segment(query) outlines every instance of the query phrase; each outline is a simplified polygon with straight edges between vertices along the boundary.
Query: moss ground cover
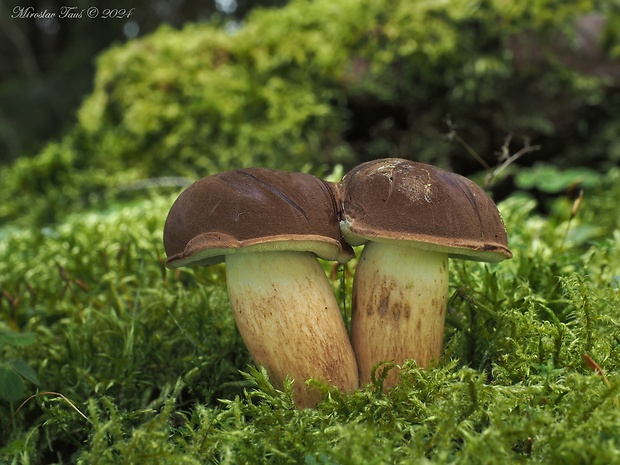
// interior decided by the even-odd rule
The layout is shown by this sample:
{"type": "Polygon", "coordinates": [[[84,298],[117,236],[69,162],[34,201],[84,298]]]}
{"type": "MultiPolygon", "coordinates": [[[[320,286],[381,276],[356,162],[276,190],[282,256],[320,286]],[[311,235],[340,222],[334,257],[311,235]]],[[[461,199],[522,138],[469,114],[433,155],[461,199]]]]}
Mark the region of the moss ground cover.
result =
{"type": "MultiPolygon", "coordinates": [[[[166,27],[151,36],[109,50],[99,58],[94,89],[82,105],[75,128],[37,154],[0,169],[0,464],[202,464],[206,463],[339,464],[422,463],[426,464],[567,463],[607,464],[620,462],[620,223],[617,206],[620,190],[617,80],[572,70],[559,56],[533,69],[516,64],[509,50],[510,41],[523,34],[549,39],[565,31],[574,49],[579,42],[567,25],[598,8],[595,1],[534,0],[520,4],[497,1],[310,2],[297,0],[286,7],[255,12],[235,33],[210,24],[192,25],[179,32],[166,27]],[[518,188],[499,203],[515,258],[497,265],[455,261],[450,267],[450,295],[442,358],[423,371],[411,363],[402,368],[398,386],[384,394],[381,383],[390,363],[378,367],[371,383],[346,396],[321,385],[325,400],[315,409],[295,409],[290,384],[280,393],[252,363],[234,324],[226,292],[224,267],[165,270],[162,232],[165,216],[181,186],[188,180],[237,166],[263,166],[333,175],[336,179],[348,166],[368,158],[399,156],[455,167],[469,154],[441,137],[447,113],[459,125],[459,138],[472,143],[471,150],[490,155],[512,131],[530,134],[551,152],[530,170],[512,165],[502,174],[513,176],[518,188]],[[578,168],[594,159],[599,171],[578,168]],[[525,192],[535,186],[537,198],[525,192]]],[[[355,260],[342,269],[324,265],[347,323],[355,260]]],[[[618,57],[618,9],[611,1],[600,6],[609,19],[602,41],[607,58],[618,57]]]]}
{"type": "MultiPolygon", "coordinates": [[[[26,231],[3,229],[0,245],[0,285],[2,292],[1,334],[31,335],[30,344],[17,344],[5,339],[1,349],[3,365],[18,358],[36,374],[36,379],[23,378],[23,392],[0,403],[3,430],[15,412],[11,425],[2,437],[1,460],[5,463],[412,463],[527,463],[613,463],[619,456],[620,338],[619,318],[620,234],[612,200],[618,192],[619,171],[612,171],[585,195],[571,221],[572,201],[564,198],[554,201],[547,216],[538,215],[536,201],[525,195],[515,195],[500,203],[515,258],[498,265],[453,261],[450,275],[451,295],[444,353],[433,369],[420,370],[411,362],[401,373],[400,385],[383,394],[380,366],[372,383],[346,396],[322,386],[326,398],[317,409],[295,409],[290,388],[276,392],[262,371],[254,369],[234,325],[226,295],[224,270],[220,267],[171,271],[164,268],[161,228],[174,195],[154,193],[150,199],[116,206],[107,211],[75,214],[54,226],[26,231]],[[16,411],[27,395],[51,391],[64,395],[41,394],[16,411]],[[586,355],[603,370],[598,372],[583,359],[586,355]]],[[[355,263],[331,281],[346,315],[348,304],[341,287],[350,288],[355,263]]]]}

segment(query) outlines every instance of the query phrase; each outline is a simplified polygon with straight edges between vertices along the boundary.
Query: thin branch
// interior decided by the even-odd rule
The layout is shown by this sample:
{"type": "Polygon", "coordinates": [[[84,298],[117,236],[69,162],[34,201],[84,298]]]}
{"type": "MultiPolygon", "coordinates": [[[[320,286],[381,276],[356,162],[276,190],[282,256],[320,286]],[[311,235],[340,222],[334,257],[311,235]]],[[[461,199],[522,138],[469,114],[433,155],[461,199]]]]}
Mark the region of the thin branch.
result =
{"type": "Polygon", "coordinates": [[[469,154],[485,168],[485,170],[490,171],[491,167],[465,140],[458,135],[456,131],[456,127],[449,116],[447,116],[445,121],[448,126],[449,130],[448,134],[444,137],[450,141],[454,140],[460,144],[469,154]]]}
{"type": "Polygon", "coordinates": [[[49,391],[45,391],[32,395],[22,402],[15,412],[13,413],[7,426],[3,433],[3,436],[7,434],[16,416],[21,409],[29,402],[33,399],[39,396],[44,395],[52,395],[60,397],[62,399],[74,410],[83,418],[92,424],[92,421],[84,414],[67,398],[63,394],[55,392],[49,391]]]}
{"type": "Polygon", "coordinates": [[[524,147],[513,155],[509,155],[509,146],[512,136],[510,133],[504,143],[500,152],[498,152],[498,160],[505,160],[501,164],[488,174],[485,180],[485,186],[487,187],[491,184],[492,180],[496,177],[511,164],[527,153],[533,152],[541,149],[541,145],[530,145],[530,138],[524,138],[524,147]]]}
{"type": "MultiPolygon", "coordinates": [[[[583,358],[586,363],[594,372],[602,377],[607,387],[611,389],[611,384],[607,378],[603,370],[599,364],[591,358],[588,354],[584,354],[583,358]]],[[[620,405],[617,397],[614,397],[613,400],[616,407],[619,407],[620,405]]]]}
{"type": "Polygon", "coordinates": [[[584,191],[580,189],[579,195],[574,201],[564,234],[560,243],[559,249],[561,252],[564,248],[565,243],[567,239],[570,228],[573,220],[577,214],[583,201],[584,195],[584,191]]]}
{"type": "Polygon", "coordinates": [[[508,134],[500,150],[495,152],[498,162],[498,166],[492,168],[474,149],[471,145],[466,142],[463,138],[459,136],[456,130],[457,126],[452,121],[450,115],[445,118],[445,122],[450,130],[444,137],[448,140],[458,142],[479,164],[483,166],[487,173],[484,183],[484,188],[487,189],[492,183],[495,178],[500,174],[510,165],[527,153],[533,152],[541,149],[540,145],[531,146],[529,138],[524,138],[524,147],[514,154],[510,155],[510,145],[513,135],[508,134]]]}

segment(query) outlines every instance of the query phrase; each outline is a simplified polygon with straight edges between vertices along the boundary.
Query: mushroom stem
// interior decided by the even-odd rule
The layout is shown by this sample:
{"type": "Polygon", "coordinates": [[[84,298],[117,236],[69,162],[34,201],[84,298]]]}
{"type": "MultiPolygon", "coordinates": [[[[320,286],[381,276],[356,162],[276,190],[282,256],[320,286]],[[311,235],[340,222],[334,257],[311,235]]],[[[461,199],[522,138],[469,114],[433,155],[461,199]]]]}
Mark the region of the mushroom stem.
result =
{"type": "MultiPolygon", "coordinates": [[[[371,242],[366,244],[358,262],[354,281],[351,338],[360,373],[360,383],[364,385],[371,381],[372,368],[379,362],[392,361],[398,365],[409,359],[415,360],[419,366],[426,367],[434,359],[439,359],[442,350],[445,314],[448,296],[448,254],[418,249],[412,244],[399,245],[394,242],[371,242]]],[[[394,368],[385,379],[384,388],[396,385],[398,371],[394,368]]]]}
{"type": "Polygon", "coordinates": [[[314,407],[320,400],[320,393],[307,387],[305,381],[312,378],[331,384],[343,391],[355,390],[359,385],[357,364],[340,311],[325,272],[314,255],[308,252],[272,251],[248,253],[238,252],[226,256],[227,285],[231,304],[238,329],[256,364],[264,366],[275,386],[281,388],[286,376],[295,380],[293,387],[295,402],[298,407],[314,407]]]}

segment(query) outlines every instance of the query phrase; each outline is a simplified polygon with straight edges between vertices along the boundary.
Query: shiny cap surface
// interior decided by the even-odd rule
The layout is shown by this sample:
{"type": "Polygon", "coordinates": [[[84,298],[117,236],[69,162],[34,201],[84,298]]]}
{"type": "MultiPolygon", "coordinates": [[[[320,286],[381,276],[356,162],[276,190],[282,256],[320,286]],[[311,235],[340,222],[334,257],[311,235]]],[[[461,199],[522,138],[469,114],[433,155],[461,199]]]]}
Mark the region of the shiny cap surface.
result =
{"type": "Polygon", "coordinates": [[[405,241],[414,246],[428,250],[448,253],[452,257],[491,262],[497,262],[512,257],[512,253],[508,247],[505,227],[495,204],[482,188],[467,178],[430,165],[397,158],[389,158],[367,162],[355,168],[345,176],[340,184],[342,196],[342,218],[341,225],[345,239],[352,245],[359,245],[369,241],[405,241]]]}
{"type": "Polygon", "coordinates": [[[181,193],[171,208],[164,227],[164,245],[168,259],[165,266],[174,268],[191,264],[208,265],[222,262],[226,254],[243,252],[288,250],[312,252],[323,259],[345,262],[354,256],[351,247],[342,241],[339,226],[339,205],[337,198],[336,186],[309,174],[285,172],[264,168],[249,168],[223,172],[200,179],[181,193]]]}

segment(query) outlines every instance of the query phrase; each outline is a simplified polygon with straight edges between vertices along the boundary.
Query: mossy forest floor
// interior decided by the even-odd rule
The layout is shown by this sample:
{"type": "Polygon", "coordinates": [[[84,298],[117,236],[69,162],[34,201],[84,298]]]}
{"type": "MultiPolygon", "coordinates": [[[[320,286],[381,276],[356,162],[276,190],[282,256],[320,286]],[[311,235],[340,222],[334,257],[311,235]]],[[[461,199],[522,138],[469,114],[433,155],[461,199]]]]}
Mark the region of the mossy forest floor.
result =
{"type": "MultiPolygon", "coordinates": [[[[575,196],[559,196],[544,206],[526,194],[516,193],[500,203],[515,258],[497,265],[451,260],[449,308],[443,355],[436,365],[423,371],[411,363],[402,368],[399,386],[383,394],[379,369],[375,382],[345,396],[322,385],[325,399],[316,409],[295,409],[290,390],[275,391],[262,371],[252,368],[251,360],[234,325],[227,297],[224,266],[198,269],[165,270],[162,236],[164,218],[177,193],[153,192],[150,198],[71,215],[52,228],[0,230],[0,396],[0,464],[177,464],[237,463],[345,464],[419,463],[438,464],[559,463],[608,464],[620,462],[620,232],[616,199],[620,197],[620,171],[610,171],[576,203],[575,196]]],[[[346,318],[355,262],[331,279],[346,318]]]]}

